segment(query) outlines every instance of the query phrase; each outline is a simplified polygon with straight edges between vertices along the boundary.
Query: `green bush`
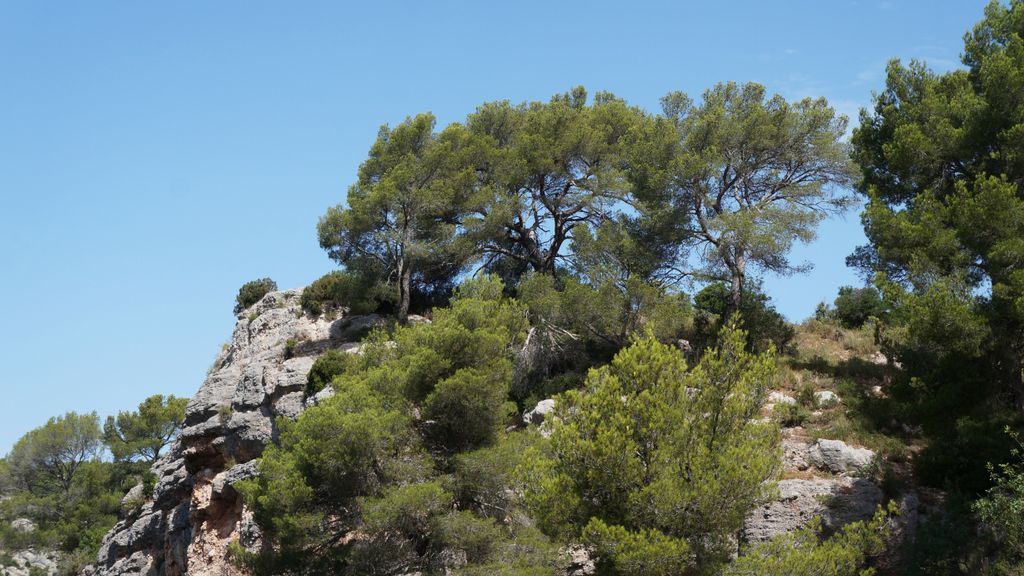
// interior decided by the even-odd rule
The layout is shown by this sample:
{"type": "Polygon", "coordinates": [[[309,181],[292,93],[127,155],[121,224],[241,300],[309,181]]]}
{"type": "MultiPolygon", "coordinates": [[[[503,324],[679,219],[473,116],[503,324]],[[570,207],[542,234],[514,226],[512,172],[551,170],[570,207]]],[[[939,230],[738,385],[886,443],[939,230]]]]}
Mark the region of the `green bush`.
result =
{"type": "Polygon", "coordinates": [[[317,316],[325,312],[334,312],[345,309],[354,314],[373,312],[384,299],[381,292],[370,279],[348,271],[335,271],[322,276],[304,289],[300,299],[300,304],[303,310],[312,315],[317,316]]]}
{"type": "Polygon", "coordinates": [[[777,403],[773,409],[773,415],[782,427],[790,427],[801,426],[810,418],[810,413],[805,406],[797,403],[792,404],[782,403],[777,403]]]}
{"type": "Polygon", "coordinates": [[[237,314],[250,307],[261,299],[268,293],[278,289],[277,283],[268,277],[248,282],[242,285],[236,297],[236,304],[233,312],[237,314]]]}
{"type": "Polygon", "coordinates": [[[359,355],[332,349],[317,358],[310,370],[307,379],[306,393],[310,395],[316,394],[331,383],[335,377],[343,374],[348,370],[359,364],[360,359],[359,355]]]}
{"type": "Polygon", "coordinates": [[[884,311],[882,299],[877,289],[873,287],[856,288],[849,286],[844,286],[839,289],[838,295],[834,302],[835,309],[833,313],[838,321],[844,326],[850,328],[856,328],[864,325],[870,317],[881,317],[884,311]]]}
{"type": "Polygon", "coordinates": [[[684,353],[647,336],[617,354],[611,364],[589,372],[584,391],[569,391],[559,397],[552,422],[549,451],[535,450],[518,471],[524,479],[524,496],[540,528],[555,539],[578,543],[582,537],[599,550],[599,564],[617,574],[710,573],[735,550],[735,537],[749,511],[768,498],[781,464],[779,429],[774,423],[752,421],[763,405],[776,373],[775,358],[768,354],[754,356],[744,351],[745,333],[728,326],[720,336],[722,348],[708,351],[696,366],[688,369],[684,353]]]}
{"type": "Polygon", "coordinates": [[[1011,451],[1012,461],[997,466],[989,465],[990,476],[993,484],[984,497],[980,499],[972,507],[997,544],[998,555],[997,566],[1001,569],[999,573],[1018,574],[1024,569],[1024,452],[1024,445],[1017,434],[1006,429],[1015,446],[1011,451]]]}
{"type": "MultiPolygon", "coordinates": [[[[770,298],[761,291],[759,286],[751,284],[744,293],[740,311],[742,326],[747,333],[748,348],[756,352],[762,352],[773,346],[780,351],[786,351],[796,331],[771,304],[770,298]]],[[[729,309],[730,290],[724,283],[715,283],[707,286],[694,296],[694,306],[698,312],[695,324],[695,343],[699,349],[715,345],[715,337],[720,331],[729,309]]]]}

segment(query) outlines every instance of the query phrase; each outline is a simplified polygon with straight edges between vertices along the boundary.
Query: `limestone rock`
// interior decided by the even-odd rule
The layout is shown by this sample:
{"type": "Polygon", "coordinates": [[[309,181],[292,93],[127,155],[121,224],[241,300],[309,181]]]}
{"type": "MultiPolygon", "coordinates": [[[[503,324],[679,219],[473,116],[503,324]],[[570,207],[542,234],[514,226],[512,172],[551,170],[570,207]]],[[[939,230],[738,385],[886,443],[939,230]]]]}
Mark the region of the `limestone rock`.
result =
{"type": "Polygon", "coordinates": [[[784,404],[791,405],[796,404],[796,400],[793,397],[781,392],[777,391],[770,391],[768,398],[768,403],[772,405],[780,404],[784,404]]]}
{"type": "Polygon", "coordinates": [[[566,571],[566,576],[592,576],[597,574],[596,565],[587,548],[581,545],[574,545],[569,548],[568,553],[570,560],[570,564],[566,571]]]}
{"type": "Polygon", "coordinates": [[[809,445],[806,442],[796,438],[788,438],[784,437],[782,441],[783,455],[783,463],[784,469],[792,471],[802,471],[809,469],[808,454],[809,445]]]}
{"type": "Polygon", "coordinates": [[[122,499],[120,504],[122,517],[132,512],[133,509],[143,504],[145,500],[145,489],[143,484],[141,482],[132,487],[122,499]]]}
{"type": "Polygon", "coordinates": [[[29,576],[34,571],[41,571],[46,574],[52,576],[57,574],[58,570],[57,557],[55,553],[41,553],[30,549],[17,551],[10,554],[13,561],[13,565],[0,568],[0,576],[29,576]]]}
{"type": "Polygon", "coordinates": [[[266,445],[277,437],[277,417],[296,418],[310,402],[305,396],[306,377],[317,355],[334,348],[357,351],[359,345],[349,340],[384,321],[376,315],[330,319],[306,315],[299,305],[301,290],[271,291],[249,309],[240,312],[230,342],[226,344],[202,386],[189,401],[181,434],[171,449],[150,468],[157,479],[151,500],[128,510],[103,540],[94,572],[95,576],[235,576],[241,573],[227,558],[227,545],[236,539],[251,551],[259,548],[262,536],[232,485],[257,473],[259,459],[266,445]]]}
{"type": "Polygon", "coordinates": [[[743,531],[743,539],[748,542],[756,542],[768,540],[776,536],[802,528],[817,517],[821,517],[825,529],[836,529],[846,524],[871,517],[883,497],[881,489],[870,481],[857,478],[837,477],[833,478],[794,479],[781,480],[778,484],[778,499],[763,505],[752,512],[746,519],[743,531]]]}
{"type": "Polygon", "coordinates": [[[808,451],[808,457],[810,464],[822,470],[837,474],[848,474],[855,475],[865,472],[871,465],[875,458],[875,453],[869,449],[851,447],[844,442],[837,440],[819,439],[808,451]]]}
{"type": "Polygon", "coordinates": [[[840,397],[832,391],[826,390],[822,390],[814,392],[815,399],[818,405],[824,408],[832,406],[840,403],[840,397]]]}
{"type": "Polygon", "coordinates": [[[541,401],[532,409],[524,413],[523,420],[524,424],[542,425],[555,408],[555,403],[554,399],[546,399],[541,401]]]}
{"type": "Polygon", "coordinates": [[[31,519],[25,518],[17,518],[10,523],[11,528],[17,532],[24,534],[32,533],[36,531],[37,528],[35,523],[31,519]]]}

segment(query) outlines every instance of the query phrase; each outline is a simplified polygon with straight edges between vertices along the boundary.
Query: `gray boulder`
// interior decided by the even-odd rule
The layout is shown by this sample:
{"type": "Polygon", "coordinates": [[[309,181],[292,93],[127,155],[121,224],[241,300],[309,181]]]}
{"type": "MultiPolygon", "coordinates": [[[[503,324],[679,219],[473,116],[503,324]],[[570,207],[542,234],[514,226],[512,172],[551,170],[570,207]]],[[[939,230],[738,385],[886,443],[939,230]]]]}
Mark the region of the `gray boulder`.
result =
{"type": "Polygon", "coordinates": [[[532,409],[524,413],[523,418],[523,422],[528,425],[532,424],[538,426],[542,425],[555,408],[555,401],[552,399],[546,399],[541,401],[532,409]]]}
{"type": "Polygon", "coordinates": [[[867,471],[875,460],[875,452],[864,448],[856,448],[848,445],[842,441],[836,440],[820,439],[808,449],[808,460],[810,464],[819,469],[837,474],[847,474],[854,475],[861,474],[867,471]]]}

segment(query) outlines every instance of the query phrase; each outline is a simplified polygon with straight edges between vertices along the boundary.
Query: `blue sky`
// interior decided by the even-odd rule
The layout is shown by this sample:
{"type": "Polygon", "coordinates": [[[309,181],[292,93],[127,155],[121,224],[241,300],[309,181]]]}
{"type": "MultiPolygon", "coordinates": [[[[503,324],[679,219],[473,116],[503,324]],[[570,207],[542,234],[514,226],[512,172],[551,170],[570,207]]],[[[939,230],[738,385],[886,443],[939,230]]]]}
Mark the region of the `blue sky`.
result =
{"type": "MultiPolygon", "coordinates": [[[[284,288],[304,285],[333,267],[316,243],[314,226],[326,207],[340,202],[381,123],[395,123],[416,112],[432,110],[442,123],[458,120],[484,101],[546,99],[575,85],[613,92],[652,111],[666,91],[682,90],[695,95],[721,80],[758,81],[789,98],[823,95],[852,118],[881,86],[889,57],[925,59],[940,71],[957,65],[963,34],[982,15],[984,0],[629,2],[452,2],[149,2],[48,2],[9,0],[0,4],[0,375],[0,455],[25,431],[67,410],[110,412],[132,408],[151,393],[193,394],[234,322],[231,310],[237,288],[249,279],[270,275],[284,288]]],[[[822,225],[818,242],[794,252],[794,259],[814,262],[812,274],[765,282],[778,307],[792,320],[804,318],[840,285],[858,282],[842,260],[863,238],[856,212],[822,225]]]]}

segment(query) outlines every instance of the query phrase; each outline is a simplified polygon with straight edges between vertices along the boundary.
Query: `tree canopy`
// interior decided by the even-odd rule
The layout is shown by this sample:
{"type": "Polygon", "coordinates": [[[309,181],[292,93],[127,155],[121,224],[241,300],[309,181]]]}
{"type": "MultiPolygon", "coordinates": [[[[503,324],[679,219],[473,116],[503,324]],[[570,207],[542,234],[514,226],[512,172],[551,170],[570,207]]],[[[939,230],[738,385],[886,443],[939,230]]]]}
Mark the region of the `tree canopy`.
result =
{"type": "Polygon", "coordinates": [[[996,442],[1003,425],[1019,419],[1005,399],[1024,402],[1021,367],[1024,356],[1024,197],[1024,147],[1024,40],[1024,3],[1015,0],[1007,4],[992,1],[985,10],[985,17],[964,38],[963,68],[937,75],[921,62],[889,62],[885,89],[877,95],[872,109],[864,111],[852,138],[853,156],[861,167],[860,191],[869,202],[862,218],[870,244],[859,248],[847,261],[858,268],[880,288],[888,315],[879,336],[914,381],[906,383],[906,396],[913,398],[931,431],[944,437],[943,445],[959,447],[934,452],[935,481],[946,482],[950,466],[959,469],[958,480],[975,491],[988,483],[982,462],[1005,456],[1005,443],[996,442]],[[960,433],[981,428],[988,432],[967,438],[960,433]],[[960,423],[956,428],[947,425],[954,413],[960,423]]]}
{"type": "Polygon", "coordinates": [[[116,460],[131,460],[139,458],[151,463],[159,459],[163,449],[170,444],[177,435],[183,423],[187,399],[170,396],[166,397],[158,394],[145,399],[139,406],[137,411],[120,411],[117,416],[109,416],[104,424],[103,437],[116,460]]]}
{"type": "Polygon", "coordinates": [[[679,265],[678,258],[689,257],[691,247],[706,267],[699,272],[703,277],[729,281],[733,310],[739,310],[749,267],[785,274],[804,269],[804,265],[791,263],[786,256],[794,242],[814,239],[816,225],[829,213],[844,210],[849,204],[846,188],[851,182],[853,170],[843,139],[847,124],[846,118],[836,114],[823,97],[789,102],[777,94],[769,97],[764,87],[755,83],[721,83],[704,93],[699,104],[677,91],[662,98],[664,121],[648,135],[661,153],[649,154],[637,164],[638,195],[653,215],[648,224],[661,232],[653,237],[679,245],[666,265],[679,265]]]}
{"type": "Polygon", "coordinates": [[[473,154],[468,132],[456,123],[435,134],[435,117],[429,113],[410,118],[393,128],[383,125],[365,163],[360,166],[358,182],[349,189],[347,207],[338,206],[330,208],[317,225],[320,244],[334,260],[352,269],[396,288],[397,316],[402,322],[407,318],[414,276],[423,286],[439,281],[447,290],[451,279],[465,263],[467,256],[459,251],[455,239],[463,212],[474,192],[474,164],[465,160],[473,154]]]}

